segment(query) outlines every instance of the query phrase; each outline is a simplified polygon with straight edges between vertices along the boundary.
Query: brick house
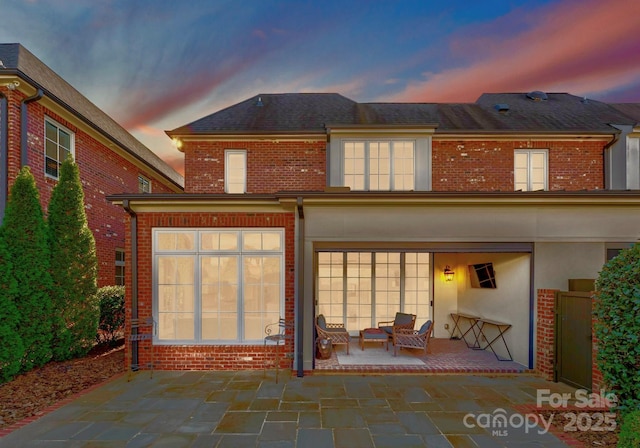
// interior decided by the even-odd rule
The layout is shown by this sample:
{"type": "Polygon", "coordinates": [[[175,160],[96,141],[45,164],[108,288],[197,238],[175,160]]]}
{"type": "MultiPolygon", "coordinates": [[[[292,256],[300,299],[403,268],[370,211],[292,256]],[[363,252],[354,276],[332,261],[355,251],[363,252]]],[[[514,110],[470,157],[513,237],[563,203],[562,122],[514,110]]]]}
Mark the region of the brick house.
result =
{"type": "Polygon", "coordinates": [[[454,313],[475,314],[512,325],[505,337],[514,360],[548,376],[553,365],[553,330],[547,329],[548,290],[566,290],[568,278],[596,278],[609,253],[629,246],[639,238],[640,206],[637,116],[627,109],[562,93],[483,94],[474,104],[358,103],[338,94],[261,94],[167,133],[185,153],[185,194],[115,194],[108,199],[127,208],[130,214],[127,249],[137,267],[128,284],[128,318],[153,320],[157,326],[151,339],[133,343],[131,364],[166,369],[260,369],[273,354],[263,347],[264,326],[283,317],[296,326],[294,341],[287,347],[298,375],[314,370],[314,318],[321,313],[331,322],[342,322],[351,333],[391,318],[400,310],[417,314],[417,321],[435,320],[435,338],[448,338],[454,313]],[[453,282],[444,276],[445,268],[456,272],[453,282]]]}
{"type": "Polygon", "coordinates": [[[184,179],[174,170],[20,44],[0,44],[0,223],[3,216],[10,188],[22,166],[28,165],[35,178],[45,214],[53,187],[57,181],[59,165],[70,152],[79,168],[85,196],[87,220],[95,238],[99,265],[99,286],[124,284],[124,260],[126,211],[106,200],[106,195],[129,192],[182,193],[184,179]]]}

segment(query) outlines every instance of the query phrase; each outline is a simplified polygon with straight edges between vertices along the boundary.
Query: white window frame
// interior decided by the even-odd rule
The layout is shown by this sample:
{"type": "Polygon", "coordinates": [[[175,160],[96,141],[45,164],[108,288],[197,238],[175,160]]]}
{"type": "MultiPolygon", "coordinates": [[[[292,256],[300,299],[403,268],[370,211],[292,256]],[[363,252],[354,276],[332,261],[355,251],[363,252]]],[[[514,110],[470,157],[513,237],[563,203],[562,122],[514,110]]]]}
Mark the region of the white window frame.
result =
{"type": "MultiPolygon", "coordinates": [[[[278,316],[284,316],[285,304],[285,247],[284,228],[154,228],[152,232],[153,238],[152,273],[153,290],[152,305],[154,321],[161,325],[159,317],[158,260],[160,256],[193,257],[194,263],[194,327],[194,339],[160,339],[158,330],[153,337],[154,344],[163,345],[253,345],[263,343],[263,338],[257,339],[242,339],[245,333],[244,322],[245,313],[244,308],[244,280],[243,263],[244,257],[254,257],[259,256],[280,258],[280,289],[278,301],[279,305],[278,316]],[[238,257],[237,335],[235,339],[216,340],[202,338],[202,312],[201,283],[202,277],[200,259],[204,257],[211,256],[238,257]],[[191,233],[194,237],[194,248],[187,250],[159,250],[158,245],[158,235],[163,233],[191,233]],[[237,235],[237,248],[232,250],[204,250],[201,245],[202,237],[208,232],[217,232],[237,235]],[[247,234],[263,233],[279,233],[280,242],[278,250],[262,249],[253,250],[243,248],[244,238],[247,234]]],[[[278,322],[276,317],[273,322],[278,322]]]]}
{"type": "MultiPolygon", "coordinates": [[[[537,168],[532,165],[532,157],[535,155],[543,155],[543,176],[544,184],[542,190],[547,191],[549,183],[548,180],[549,173],[548,162],[548,150],[544,149],[519,149],[514,151],[514,190],[516,191],[520,190],[525,191],[534,191],[533,182],[533,170],[537,168]],[[523,183],[522,181],[518,182],[517,180],[516,155],[526,155],[527,157],[526,189],[517,187],[519,184],[523,183]]],[[[541,189],[535,189],[539,191],[541,189]]]]}
{"type": "Polygon", "coordinates": [[[247,150],[233,150],[225,150],[225,178],[224,185],[225,193],[232,194],[243,194],[247,192],[247,150]],[[242,182],[232,182],[230,181],[232,173],[231,174],[230,158],[234,156],[242,156],[243,160],[242,177],[243,177],[242,182]]]}
{"type": "Polygon", "coordinates": [[[342,182],[344,186],[350,186],[353,191],[411,191],[415,190],[417,173],[416,167],[417,147],[417,142],[413,139],[345,139],[342,143],[342,158],[341,162],[342,182]],[[381,189],[383,188],[372,189],[372,177],[379,173],[371,173],[371,167],[372,161],[371,156],[372,146],[381,144],[385,143],[389,145],[389,188],[381,189]],[[362,190],[354,188],[347,182],[346,163],[346,144],[356,144],[360,143],[364,145],[364,172],[357,174],[363,176],[364,181],[364,185],[362,190]],[[412,147],[412,161],[413,165],[412,180],[412,185],[408,188],[396,185],[396,179],[399,174],[400,168],[395,166],[398,159],[395,154],[396,150],[396,144],[405,144],[410,143],[412,147]]]}
{"type": "Polygon", "coordinates": [[[146,177],[142,175],[138,175],[138,189],[139,193],[151,193],[152,191],[152,185],[151,180],[146,177]]]}
{"type": "Polygon", "coordinates": [[[69,153],[75,160],[75,133],[63,125],[54,120],[49,117],[45,117],[44,124],[44,149],[43,153],[44,159],[44,170],[45,176],[57,180],[59,177],[61,164],[65,160],[61,158],[60,150],[61,146],[59,142],[59,135],[60,131],[64,132],[69,135],[69,153]],[[57,140],[55,142],[47,137],[47,126],[49,125],[56,127],[57,140]],[[54,175],[47,172],[47,162],[48,158],[57,164],[57,175],[54,175]],[[48,143],[56,145],[56,159],[51,158],[47,153],[47,145],[48,143]]]}
{"type": "Polygon", "coordinates": [[[115,285],[125,285],[125,273],[126,275],[125,266],[125,250],[121,248],[115,248],[115,264],[116,268],[115,275],[115,285]],[[122,268],[122,276],[118,275],[118,268],[122,268]],[[121,279],[121,282],[118,281],[121,279]]]}

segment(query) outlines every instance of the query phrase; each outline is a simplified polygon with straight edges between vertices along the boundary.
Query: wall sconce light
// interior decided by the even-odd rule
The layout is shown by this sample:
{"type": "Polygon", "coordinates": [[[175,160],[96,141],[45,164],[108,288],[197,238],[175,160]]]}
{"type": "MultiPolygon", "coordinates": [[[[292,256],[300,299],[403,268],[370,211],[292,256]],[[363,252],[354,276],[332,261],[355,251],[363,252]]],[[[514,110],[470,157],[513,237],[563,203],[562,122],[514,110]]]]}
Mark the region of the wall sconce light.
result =
{"type": "Polygon", "coordinates": [[[451,270],[449,265],[446,265],[445,269],[444,270],[444,277],[446,282],[450,282],[453,281],[454,277],[454,273],[455,274],[453,270],[451,270]]]}

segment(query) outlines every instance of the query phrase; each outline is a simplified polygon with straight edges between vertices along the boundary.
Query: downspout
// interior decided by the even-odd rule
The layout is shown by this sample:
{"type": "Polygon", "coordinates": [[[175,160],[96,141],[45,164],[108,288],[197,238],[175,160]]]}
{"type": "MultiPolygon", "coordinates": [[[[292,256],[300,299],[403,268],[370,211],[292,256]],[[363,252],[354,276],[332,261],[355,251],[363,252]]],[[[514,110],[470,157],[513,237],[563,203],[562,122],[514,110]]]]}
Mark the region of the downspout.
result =
{"type": "Polygon", "coordinates": [[[43,92],[39,87],[36,92],[33,96],[23,99],[21,102],[21,126],[20,130],[21,136],[21,167],[27,166],[28,164],[27,136],[28,116],[27,106],[29,103],[39,101],[43,96],[43,92]]]}
{"type": "Polygon", "coordinates": [[[305,272],[304,267],[304,253],[305,249],[304,245],[305,233],[303,202],[302,197],[297,198],[298,225],[296,226],[297,232],[297,254],[296,273],[297,287],[295,290],[296,308],[297,314],[296,318],[297,322],[296,329],[296,341],[297,377],[304,377],[304,361],[303,357],[304,353],[303,347],[304,341],[304,279],[305,272]]]}
{"type": "Polygon", "coordinates": [[[7,104],[8,100],[4,93],[0,92],[0,182],[3,182],[0,186],[0,224],[3,222],[4,214],[8,198],[8,189],[9,187],[8,178],[8,108],[7,104]]]}
{"type": "Polygon", "coordinates": [[[124,199],[122,204],[124,209],[130,216],[131,254],[131,335],[129,339],[131,346],[131,370],[136,372],[139,368],[138,343],[138,329],[139,325],[138,310],[138,280],[137,265],[138,255],[137,232],[137,214],[132,210],[128,199],[124,199]]]}

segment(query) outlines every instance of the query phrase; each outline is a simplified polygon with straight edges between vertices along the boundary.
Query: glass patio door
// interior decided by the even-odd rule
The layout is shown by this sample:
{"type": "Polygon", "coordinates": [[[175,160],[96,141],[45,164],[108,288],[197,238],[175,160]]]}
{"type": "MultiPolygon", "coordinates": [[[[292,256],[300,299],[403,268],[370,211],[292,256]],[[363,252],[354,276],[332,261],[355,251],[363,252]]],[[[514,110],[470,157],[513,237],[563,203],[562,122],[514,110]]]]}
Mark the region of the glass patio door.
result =
{"type": "Polygon", "coordinates": [[[397,311],[417,314],[417,322],[423,322],[431,317],[430,253],[397,251],[393,252],[380,252],[364,251],[362,252],[318,252],[317,273],[317,314],[323,314],[329,323],[343,323],[352,334],[357,334],[358,330],[370,327],[376,327],[379,321],[392,321],[397,311]]]}

